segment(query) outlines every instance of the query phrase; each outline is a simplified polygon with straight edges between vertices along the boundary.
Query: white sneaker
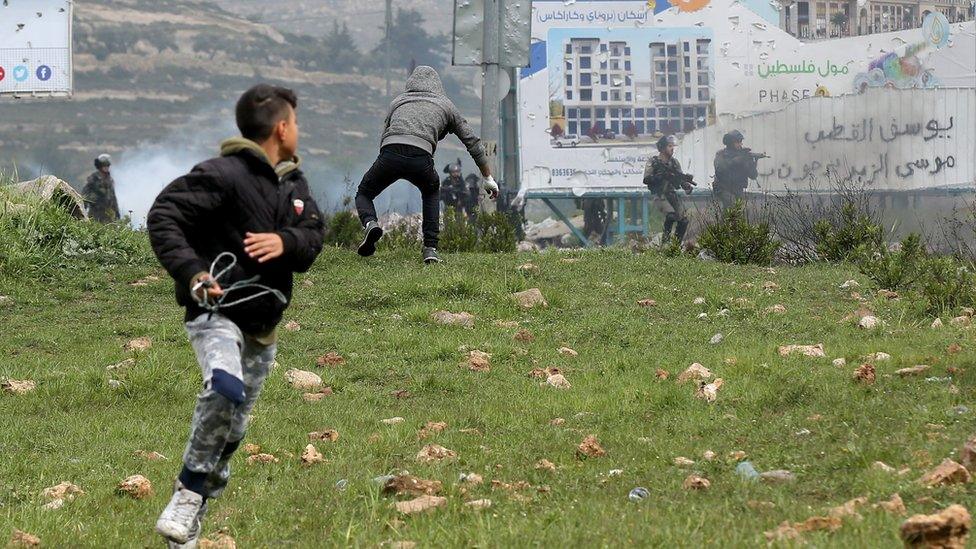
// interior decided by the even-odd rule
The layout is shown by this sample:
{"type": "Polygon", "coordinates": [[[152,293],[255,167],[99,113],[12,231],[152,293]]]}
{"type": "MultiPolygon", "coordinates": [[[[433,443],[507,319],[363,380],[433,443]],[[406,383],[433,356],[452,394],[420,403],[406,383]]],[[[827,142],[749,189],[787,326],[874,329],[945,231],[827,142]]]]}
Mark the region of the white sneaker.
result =
{"type": "Polygon", "coordinates": [[[207,511],[208,506],[208,502],[204,501],[197,515],[186,542],[184,543],[178,543],[172,540],[167,539],[168,549],[197,549],[202,523],[207,511]]]}
{"type": "Polygon", "coordinates": [[[182,544],[187,542],[194,531],[199,532],[199,521],[198,516],[203,504],[203,499],[201,495],[184,488],[179,488],[173,495],[170,501],[158,519],[156,525],[156,531],[169,540],[182,544]]]}

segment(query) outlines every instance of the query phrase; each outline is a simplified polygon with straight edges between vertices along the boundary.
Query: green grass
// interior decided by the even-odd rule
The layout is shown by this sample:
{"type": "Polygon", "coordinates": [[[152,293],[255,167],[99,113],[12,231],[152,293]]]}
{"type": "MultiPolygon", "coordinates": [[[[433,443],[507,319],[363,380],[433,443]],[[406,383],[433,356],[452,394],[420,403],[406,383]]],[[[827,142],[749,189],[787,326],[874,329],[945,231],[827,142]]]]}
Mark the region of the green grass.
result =
{"type": "MultiPolygon", "coordinates": [[[[873,302],[886,328],[872,334],[838,321],[858,307],[849,294],[836,287],[847,278],[861,278],[853,266],[739,267],[620,250],[519,255],[448,255],[446,265],[423,267],[416,252],[386,252],[370,260],[328,249],[309,274],[298,277],[295,299],[285,320],[299,320],[300,332],[281,331],[278,366],[270,375],[246,439],[281,458],[281,464],[248,466],[235,455],[232,485],[210,510],[203,533],[211,534],[224,527],[241,547],[375,546],[387,540],[412,540],[423,546],[756,546],[782,520],[801,521],[859,495],[876,502],[900,492],[911,512],[931,512],[953,503],[974,504],[974,494],[962,487],[926,489],[916,481],[929,466],[953,455],[971,433],[975,413],[972,333],[930,329],[906,301],[873,302]],[[403,469],[444,483],[448,507],[421,516],[400,517],[371,478],[403,469]],[[759,470],[787,468],[798,476],[790,485],[749,484],[733,475],[732,450],[744,450],[759,470]],[[694,398],[690,385],[676,385],[676,374],[699,361],[726,381],[712,405],[694,398]],[[282,379],[287,368],[314,370],[336,389],[318,404],[307,402],[282,379]],[[307,443],[307,432],[335,428],[341,437],[334,443],[317,443],[328,463],[303,468],[297,457],[307,443]],[[850,378],[860,356],[884,350],[893,360],[878,364],[878,383],[856,385],[850,378]],[[965,368],[950,384],[893,376],[897,368],[930,363],[933,376],[945,376],[946,366],[965,368]],[[574,387],[563,391],[541,387],[526,375],[534,367],[559,366],[574,387]],[[829,359],[780,358],[775,347],[785,343],[824,343],[829,359]],[[475,329],[438,326],[427,319],[436,310],[469,311],[478,317],[475,329]],[[414,456],[429,441],[458,451],[458,460],[431,466],[415,463],[414,456]],[[462,345],[492,353],[492,368],[487,374],[459,369],[462,345]],[[510,293],[540,287],[551,305],[545,309],[519,310],[510,293]],[[583,437],[594,433],[609,455],[582,461],[573,456],[583,437]],[[517,320],[536,336],[532,343],[518,343],[496,320],[517,320]],[[711,490],[690,493],[680,486],[690,471],[698,471],[712,481],[711,490]],[[463,471],[483,474],[486,483],[463,496],[457,481],[463,471]],[[490,480],[529,482],[522,499],[490,486],[490,480]],[[317,369],[314,358],[329,351],[338,351],[348,362],[337,368],[317,369]],[[447,421],[448,430],[423,442],[416,433],[427,421],[447,421]],[[876,459],[913,472],[901,477],[870,469],[876,459]],[[484,512],[465,509],[464,500],[490,497],[495,505],[484,512]],[[626,497],[632,487],[645,486],[651,497],[637,504],[626,497]],[[516,266],[533,261],[540,275],[522,276],[516,266]],[[545,457],[559,469],[554,474],[533,469],[545,457]],[[565,344],[579,352],[579,358],[560,357],[555,350],[565,344]],[[677,455],[699,462],[689,470],[672,464],[677,455]],[[767,511],[747,507],[749,499],[774,502],[767,511]],[[783,303],[786,315],[765,315],[768,305],[783,303]],[[379,420],[401,415],[406,423],[385,427],[379,420]],[[973,413],[953,415],[954,405],[973,406],[973,413]],[[846,357],[851,364],[835,369],[830,358],[846,357]],[[770,294],[761,283],[774,280],[781,287],[770,294]],[[714,463],[700,459],[705,450],[720,455],[714,463]],[[663,382],[653,375],[661,367],[672,374],[663,382]],[[644,309],[635,304],[642,297],[659,305],[644,309]],[[334,489],[337,479],[349,479],[346,492],[334,489]],[[721,345],[708,345],[711,335],[723,332],[721,345]],[[947,355],[947,345],[961,343],[963,351],[947,355]],[[724,305],[732,310],[726,318],[715,315],[724,305]],[[623,469],[621,476],[607,476],[611,469],[623,469]],[[406,400],[390,393],[409,390],[406,400]]],[[[39,535],[47,547],[143,547],[160,545],[152,529],[178,468],[200,375],[173,302],[171,281],[132,288],[129,283],[148,274],[163,274],[147,262],[112,268],[89,268],[59,278],[56,283],[0,278],[0,293],[14,298],[14,305],[0,309],[0,377],[38,381],[38,390],[24,396],[0,394],[0,542],[14,527],[39,535]],[[121,347],[132,337],[152,337],[121,389],[110,389],[105,367],[130,356],[121,347]],[[42,510],[41,490],[62,481],[73,481],[87,493],[56,511],[42,510]],[[115,485],[131,474],[143,474],[153,482],[157,495],[143,502],[116,496],[115,485]],[[133,456],[135,450],[161,451],[169,461],[147,462],[133,456]]],[[[863,508],[864,521],[847,520],[837,533],[811,532],[803,537],[818,546],[896,546],[902,518],[863,508]]]]}

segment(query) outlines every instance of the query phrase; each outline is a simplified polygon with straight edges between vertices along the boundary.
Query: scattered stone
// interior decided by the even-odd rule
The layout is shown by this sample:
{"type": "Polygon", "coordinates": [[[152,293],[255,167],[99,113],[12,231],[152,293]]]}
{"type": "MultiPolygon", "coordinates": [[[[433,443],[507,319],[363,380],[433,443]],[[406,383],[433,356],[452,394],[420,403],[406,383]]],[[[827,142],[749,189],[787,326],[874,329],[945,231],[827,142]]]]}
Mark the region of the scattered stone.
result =
{"type": "Polygon", "coordinates": [[[714,345],[716,345],[720,343],[724,340],[724,335],[720,333],[717,333],[710,338],[709,343],[709,344],[714,345]]]}
{"type": "Polygon", "coordinates": [[[568,347],[562,347],[557,350],[560,355],[573,358],[578,357],[579,353],[573,349],[568,347]]]}
{"type": "Polygon", "coordinates": [[[428,421],[422,429],[418,433],[418,439],[426,439],[433,435],[444,431],[449,425],[445,422],[440,422],[428,421]]]}
{"type": "Polygon", "coordinates": [[[876,371],[874,365],[870,363],[864,363],[856,369],[853,374],[853,378],[855,381],[867,384],[873,384],[876,379],[876,371]]]}
{"type": "Polygon", "coordinates": [[[846,290],[860,287],[860,285],[857,281],[852,279],[853,280],[848,280],[841,284],[838,288],[846,290]]]}
{"type": "Polygon", "coordinates": [[[471,350],[468,355],[459,365],[471,371],[478,372],[486,372],[490,371],[490,362],[491,354],[478,350],[471,350]]]}
{"type": "Polygon", "coordinates": [[[550,461],[546,459],[541,459],[535,464],[534,468],[537,470],[543,470],[551,472],[556,472],[556,465],[550,461]]]}
{"type": "Polygon", "coordinates": [[[313,444],[307,444],[301,455],[301,461],[303,465],[310,465],[324,462],[325,460],[323,454],[317,450],[313,444]]]}
{"type": "Polygon", "coordinates": [[[976,468],[976,437],[971,437],[964,445],[960,452],[960,459],[961,463],[966,469],[972,473],[976,468]]]}
{"type": "Polygon", "coordinates": [[[700,313],[699,314],[697,317],[698,320],[707,320],[708,318],[708,314],[704,312],[700,313]]]}
{"type": "Polygon", "coordinates": [[[324,398],[333,394],[333,389],[330,387],[323,387],[318,391],[314,393],[303,393],[303,399],[307,402],[318,402],[324,399],[324,398]]]}
{"type": "Polygon", "coordinates": [[[118,363],[107,366],[105,370],[109,371],[124,370],[130,368],[136,364],[135,358],[128,358],[118,363]]]}
{"type": "Polygon", "coordinates": [[[309,432],[308,437],[309,441],[335,442],[339,438],[339,434],[336,430],[328,429],[326,430],[309,432]]]}
{"type": "Polygon", "coordinates": [[[381,423],[388,425],[395,425],[400,424],[405,422],[405,419],[401,417],[394,417],[390,418],[381,420],[381,423]]]}
{"type": "Polygon", "coordinates": [[[284,325],[284,329],[290,331],[295,332],[300,331],[302,327],[300,323],[294,320],[290,320],[284,325]]]}
{"type": "Polygon", "coordinates": [[[246,443],[243,447],[244,452],[249,455],[255,455],[261,453],[262,449],[260,445],[252,443],[246,443]]]}
{"type": "Polygon", "coordinates": [[[460,482],[471,485],[479,485],[483,483],[483,477],[476,473],[462,473],[459,478],[460,482]]]}
{"type": "Polygon", "coordinates": [[[559,389],[570,389],[571,385],[567,379],[561,374],[557,374],[549,375],[546,380],[545,385],[559,389]]]}
{"type": "Polygon", "coordinates": [[[900,526],[900,534],[907,547],[920,548],[961,549],[967,547],[969,533],[971,528],[971,517],[966,508],[958,504],[954,504],[939,512],[931,515],[916,514],[910,517],[900,526]]]}
{"type": "Polygon", "coordinates": [[[300,390],[315,389],[321,386],[323,382],[320,376],[312,372],[291,368],[285,372],[285,380],[295,388],[300,390]]]}
{"type": "Polygon", "coordinates": [[[134,456],[149,461],[156,461],[165,460],[169,459],[160,453],[155,451],[149,452],[140,449],[134,452],[134,456]]]}
{"type": "Polygon", "coordinates": [[[417,461],[423,463],[431,463],[457,458],[457,452],[435,444],[430,444],[425,446],[417,453],[416,458],[417,461]]]}
{"type": "Polygon", "coordinates": [[[577,457],[580,459],[595,457],[602,457],[606,455],[606,452],[596,439],[595,435],[587,435],[584,439],[578,446],[576,452],[577,457]]]}
{"type": "Polygon", "coordinates": [[[942,318],[936,318],[931,324],[931,329],[939,329],[943,327],[944,325],[941,319],[942,318]]]}
{"type": "Polygon", "coordinates": [[[677,381],[680,384],[692,380],[706,380],[712,377],[712,373],[700,363],[694,363],[678,376],[677,381]]]}
{"type": "Polygon", "coordinates": [[[972,319],[968,316],[960,316],[954,318],[950,320],[950,325],[954,327],[961,328],[966,328],[971,327],[972,323],[972,319]]]}
{"type": "Polygon", "coordinates": [[[525,329],[520,329],[514,334],[513,338],[517,341],[524,343],[528,343],[534,341],[535,337],[529,330],[525,329]]]}
{"type": "Polygon", "coordinates": [[[12,548],[34,547],[38,547],[42,544],[40,538],[36,536],[18,529],[14,528],[11,538],[8,543],[7,547],[12,548]]]}
{"type": "Polygon", "coordinates": [[[962,351],[962,346],[957,343],[952,343],[954,344],[950,344],[947,348],[947,353],[951,355],[957,354],[962,351]]]}
{"type": "Polygon", "coordinates": [[[903,368],[896,371],[896,374],[902,377],[916,376],[920,376],[924,374],[930,370],[930,366],[926,365],[918,365],[908,368],[903,368]]]}
{"type": "Polygon", "coordinates": [[[126,352],[141,351],[149,350],[152,346],[152,342],[150,338],[146,337],[142,337],[131,340],[124,345],[124,349],[126,352]]]}
{"type": "Polygon", "coordinates": [[[78,496],[84,495],[85,493],[80,487],[70,482],[66,481],[47,488],[43,490],[42,494],[44,498],[50,501],[56,500],[71,501],[78,496]]]}
{"type": "Polygon", "coordinates": [[[712,461],[716,459],[718,455],[714,452],[710,450],[706,450],[703,454],[702,456],[704,460],[708,461],[712,461]]]}
{"type": "Polygon", "coordinates": [[[669,376],[669,372],[663,369],[659,368],[656,370],[655,377],[658,379],[663,380],[667,380],[669,376]]]}
{"type": "Polygon", "coordinates": [[[795,480],[795,475],[790,471],[780,469],[782,470],[775,470],[763,472],[759,475],[760,479],[772,483],[778,483],[791,482],[795,480]]]}
{"type": "Polygon", "coordinates": [[[552,426],[560,426],[564,424],[566,419],[557,417],[551,420],[550,420],[549,424],[552,426]]]}
{"type": "Polygon", "coordinates": [[[889,500],[879,502],[874,506],[878,507],[891,514],[901,516],[907,514],[907,510],[902,499],[899,494],[894,493],[889,500]]]}
{"type": "Polygon", "coordinates": [[[530,378],[541,379],[545,379],[553,375],[560,374],[561,370],[557,367],[549,367],[545,368],[533,368],[528,374],[530,378]]]}
{"type": "Polygon", "coordinates": [[[709,488],[711,483],[708,479],[697,475],[689,475],[684,481],[682,487],[687,490],[705,490],[709,488]]]}
{"type": "Polygon", "coordinates": [[[475,323],[475,317],[471,314],[466,312],[456,313],[440,310],[431,314],[431,318],[434,322],[445,325],[460,326],[467,328],[473,328],[475,323]]]}
{"type": "Polygon", "coordinates": [[[781,304],[776,304],[767,308],[766,311],[767,314],[785,314],[786,310],[785,306],[781,304]]]}
{"type": "Polygon", "coordinates": [[[786,345],[778,347],[778,352],[780,355],[785,357],[794,354],[800,354],[804,356],[811,357],[821,358],[826,356],[824,350],[823,344],[818,344],[814,345],[786,345]]]}
{"type": "Polygon", "coordinates": [[[724,317],[728,316],[730,314],[730,310],[726,308],[722,308],[717,314],[717,316],[724,317]]]}
{"type": "Polygon", "coordinates": [[[540,272],[540,268],[536,265],[532,263],[527,263],[518,267],[519,272],[524,275],[538,275],[540,272]]]}
{"type": "Polygon", "coordinates": [[[657,301],[647,298],[649,299],[642,299],[637,301],[638,306],[643,307],[653,307],[657,305],[657,301]]]}
{"type": "Polygon", "coordinates": [[[858,323],[858,327],[864,329],[868,329],[868,330],[877,328],[882,325],[882,321],[876,317],[871,315],[869,315],[861,318],[858,323]]]}
{"type": "Polygon", "coordinates": [[[857,519],[862,519],[861,515],[857,512],[857,508],[866,504],[868,500],[867,497],[861,497],[852,499],[839,506],[833,507],[828,512],[828,516],[841,519],[849,517],[857,519]]]}
{"type": "Polygon", "coordinates": [[[395,495],[409,495],[418,496],[427,495],[432,496],[441,493],[443,487],[440,481],[423,479],[407,474],[402,475],[397,475],[386,481],[382,489],[383,493],[395,495]]]}
{"type": "Polygon", "coordinates": [[[446,506],[447,502],[447,498],[438,496],[423,495],[412,500],[401,502],[396,502],[395,505],[396,510],[404,514],[408,515],[420,513],[440,507],[446,506]]]}
{"type": "Polygon", "coordinates": [[[727,456],[728,460],[732,461],[736,461],[736,462],[744,460],[747,456],[746,452],[739,450],[734,451],[730,451],[727,456]]]}
{"type": "Polygon", "coordinates": [[[53,500],[46,504],[42,506],[43,509],[48,510],[55,510],[60,509],[64,504],[66,500],[59,498],[53,500]]]}
{"type": "Polygon", "coordinates": [[[492,505],[492,499],[479,499],[466,502],[465,506],[473,509],[480,510],[490,508],[492,505]]]}
{"type": "Polygon", "coordinates": [[[246,462],[249,465],[257,464],[278,463],[281,461],[276,457],[271,454],[265,453],[256,453],[258,454],[253,454],[247,457],[246,462]]]}
{"type": "Polygon", "coordinates": [[[845,358],[837,358],[832,361],[833,366],[838,367],[842,367],[846,366],[847,362],[845,358]]]}
{"type": "Polygon", "coordinates": [[[153,493],[151,482],[145,477],[141,475],[132,475],[121,482],[117,487],[117,492],[124,495],[127,495],[135,499],[144,499],[152,497],[153,493]]]}
{"type": "Polygon", "coordinates": [[[109,379],[107,382],[109,388],[114,389],[119,389],[123,387],[123,383],[121,381],[114,379],[109,379]]]}
{"type": "Polygon", "coordinates": [[[865,360],[871,362],[880,362],[887,361],[891,359],[891,355],[887,353],[883,352],[877,352],[868,355],[864,357],[865,360]]]}
{"type": "Polygon", "coordinates": [[[704,297],[696,297],[693,301],[694,306],[695,305],[702,305],[706,303],[706,301],[704,297]]]}
{"type": "Polygon", "coordinates": [[[4,379],[0,384],[0,389],[6,392],[18,395],[23,395],[35,390],[36,388],[36,383],[32,380],[22,380],[4,379]]]}
{"type": "Polygon", "coordinates": [[[343,365],[347,362],[338,352],[331,351],[321,356],[316,359],[316,364],[320,367],[327,367],[325,366],[334,367],[343,365]]]}
{"type": "Polygon", "coordinates": [[[14,302],[13,298],[5,295],[0,295],[0,308],[10,307],[13,306],[14,302]]]}
{"type": "Polygon", "coordinates": [[[878,297],[883,299],[887,299],[891,300],[899,298],[899,293],[886,289],[880,289],[877,293],[878,297]]]}
{"type": "Polygon", "coordinates": [[[778,284],[772,281],[765,281],[762,286],[763,290],[768,292],[772,292],[777,290],[781,287],[778,284]]]}
{"type": "Polygon", "coordinates": [[[896,469],[890,466],[883,462],[879,461],[872,462],[871,468],[875,470],[881,471],[887,473],[895,473],[896,469]]]}
{"type": "Polygon", "coordinates": [[[513,294],[514,298],[520,307],[527,309],[537,307],[547,307],[548,303],[541,292],[538,288],[534,288],[513,294]]]}
{"type": "Polygon", "coordinates": [[[971,482],[972,478],[968,470],[962,465],[950,459],[945,459],[943,462],[927,473],[919,481],[928,486],[932,486],[947,485],[959,483],[967,483],[971,482]]]}
{"type": "Polygon", "coordinates": [[[700,387],[696,391],[695,396],[708,402],[714,402],[717,398],[718,391],[724,383],[723,378],[717,378],[712,382],[707,384],[701,383],[700,387]]]}
{"type": "Polygon", "coordinates": [[[673,462],[675,466],[682,467],[689,467],[695,465],[695,461],[688,458],[681,456],[679,456],[674,458],[673,462]]]}
{"type": "Polygon", "coordinates": [[[826,530],[833,532],[839,529],[842,525],[841,519],[836,517],[824,517],[814,516],[816,517],[811,517],[801,523],[795,523],[794,526],[798,532],[805,532],[822,530],[826,530]]]}
{"type": "Polygon", "coordinates": [[[199,549],[235,549],[237,548],[235,540],[229,535],[223,532],[219,532],[208,538],[201,539],[199,543],[199,549]]]}

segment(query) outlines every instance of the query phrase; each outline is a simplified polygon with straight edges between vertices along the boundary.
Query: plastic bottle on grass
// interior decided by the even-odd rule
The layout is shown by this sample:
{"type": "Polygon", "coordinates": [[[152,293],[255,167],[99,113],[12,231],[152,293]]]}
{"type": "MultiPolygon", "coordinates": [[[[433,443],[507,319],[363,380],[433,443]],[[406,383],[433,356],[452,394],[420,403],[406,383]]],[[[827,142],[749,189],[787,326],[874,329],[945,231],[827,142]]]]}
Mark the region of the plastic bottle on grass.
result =
{"type": "Polygon", "coordinates": [[[747,461],[743,461],[738,464],[735,469],[736,474],[742,478],[748,480],[758,479],[760,475],[751,462],[747,461]]]}
{"type": "Polygon", "coordinates": [[[641,501],[649,496],[649,490],[643,487],[637,487],[631,490],[628,497],[630,501],[635,502],[641,501]]]}

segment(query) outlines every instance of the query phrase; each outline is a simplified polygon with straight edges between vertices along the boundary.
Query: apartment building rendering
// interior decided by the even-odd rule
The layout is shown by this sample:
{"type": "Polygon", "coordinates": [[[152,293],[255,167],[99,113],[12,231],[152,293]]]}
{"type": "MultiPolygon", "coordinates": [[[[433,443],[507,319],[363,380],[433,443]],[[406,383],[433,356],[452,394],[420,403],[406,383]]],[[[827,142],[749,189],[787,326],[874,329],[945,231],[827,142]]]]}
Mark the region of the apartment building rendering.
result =
{"type": "Polygon", "coordinates": [[[649,48],[639,56],[635,56],[630,42],[587,38],[572,38],[564,45],[563,66],[564,90],[562,98],[565,116],[566,133],[584,136],[593,133],[610,136],[648,137],[687,131],[705,124],[711,99],[710,39],[692,38],[653,42],[642,47],[649,48]],[[641,66],[637,66],[637,59],[641,59],[641,66]]]}

